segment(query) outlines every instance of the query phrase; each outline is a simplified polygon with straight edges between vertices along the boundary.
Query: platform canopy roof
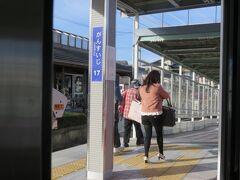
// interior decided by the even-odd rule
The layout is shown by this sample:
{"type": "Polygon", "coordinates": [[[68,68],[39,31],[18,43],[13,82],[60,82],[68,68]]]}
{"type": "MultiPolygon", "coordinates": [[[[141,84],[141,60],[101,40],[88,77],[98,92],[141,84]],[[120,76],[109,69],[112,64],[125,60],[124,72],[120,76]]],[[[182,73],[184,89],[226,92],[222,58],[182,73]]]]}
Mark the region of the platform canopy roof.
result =
{"type": "Polygon", "coordinates": [[[147,14],[165,12],[180,10],[187,9],[197,8],[211,6],[220,5],[221,0],[118,0],[118,9],[122,11],[124,13],[129,16],[133,16],[136,14],[142,15],[147,14]]]}
{"type": "Polygon", "coordinates": [[[142,29],[138,30],[137,34],[139,37],[139,45],[144,48],[178,63],[200,74],[205,76],[214,81],[217,82],[219,81],[219,75],[220,53],[220,23],[214,23],[212,24],[207,24],[195,25],[172,27],[156,28],[142,29]]]}
{"type": "MultiPolygon", "coordinates": [[[[184,26],[168,27],[158,28],[140,29],[137,33],[140,46],[167,58],[192,70],[217,82],[219,82],[220,47],[220,23],[214,23],[212,24],[188,25],[184,26]]],[[[118,0],[118,9],[129,16],[150,14],[155,13],[167,12],[181,10],[213,6],[220,5],[221,0],[118,0]]]]}

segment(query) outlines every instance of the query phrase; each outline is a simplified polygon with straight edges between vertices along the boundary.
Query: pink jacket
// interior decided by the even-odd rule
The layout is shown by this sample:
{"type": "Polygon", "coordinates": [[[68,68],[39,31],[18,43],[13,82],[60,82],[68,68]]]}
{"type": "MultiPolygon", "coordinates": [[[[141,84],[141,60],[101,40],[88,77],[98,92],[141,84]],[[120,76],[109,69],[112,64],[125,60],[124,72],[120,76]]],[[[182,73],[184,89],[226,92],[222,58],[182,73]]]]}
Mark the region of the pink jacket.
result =
{"type": "Polygon", "coordinates": [[[161,85],[157,83],[158,84],[154,84],[149,87],[149,93],[146,92],[146,88],[147,86],[145,85],[141,87],[140,88],[140,94],[142,105],[141,112],[161,112],[162,110],[162,105],[163,99],[165,99],[170,98],[169,94],[165,91],[161,85]]]}

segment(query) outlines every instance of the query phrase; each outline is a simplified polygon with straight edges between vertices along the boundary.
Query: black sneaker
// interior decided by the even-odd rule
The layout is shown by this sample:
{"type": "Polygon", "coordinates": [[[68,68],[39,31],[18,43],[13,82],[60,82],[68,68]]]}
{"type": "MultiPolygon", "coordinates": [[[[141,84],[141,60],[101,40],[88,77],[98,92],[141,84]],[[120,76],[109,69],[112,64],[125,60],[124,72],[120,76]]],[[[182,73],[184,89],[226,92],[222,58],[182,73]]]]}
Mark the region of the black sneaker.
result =
{"type": "Polygon", "coordinates": [[[124,147],[129,147],[129,144],[125,143],[124,142],[124,147]]]}
{"type": "Polygon", "coordinates": [[[144,145],[144,141],[141,139],[142,140],[137,140],[136,145],[139,146],[144,145]]]}

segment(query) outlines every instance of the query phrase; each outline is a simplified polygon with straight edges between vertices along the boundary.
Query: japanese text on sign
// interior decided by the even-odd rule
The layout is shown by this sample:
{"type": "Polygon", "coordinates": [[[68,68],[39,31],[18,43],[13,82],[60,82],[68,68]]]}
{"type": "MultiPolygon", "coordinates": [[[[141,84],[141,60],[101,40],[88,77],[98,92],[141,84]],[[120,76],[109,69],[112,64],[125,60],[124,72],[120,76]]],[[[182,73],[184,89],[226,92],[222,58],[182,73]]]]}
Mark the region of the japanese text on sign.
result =
{"type": "Polygon", "coordinates": [[[92,54],[92,81],[102,81],[102,57],[103,41],[103,28],[101,27],[94,27],[93,29],[93,33],[92,54]]]}

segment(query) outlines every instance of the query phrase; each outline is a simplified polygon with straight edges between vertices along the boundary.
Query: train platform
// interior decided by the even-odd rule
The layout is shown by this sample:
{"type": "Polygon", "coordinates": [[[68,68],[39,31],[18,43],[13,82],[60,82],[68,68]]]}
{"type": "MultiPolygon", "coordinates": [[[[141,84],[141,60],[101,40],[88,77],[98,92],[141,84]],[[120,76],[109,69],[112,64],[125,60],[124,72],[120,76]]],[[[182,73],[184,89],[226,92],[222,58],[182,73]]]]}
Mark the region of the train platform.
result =
{"type": "MultiPolygon", "coordinates": [[[[201,130],[170,135],[164,135],[164,153],[167,159],[159,161],[157,157],[158,150],[155,137],[152,139],[152,143],[150,151],[150,162],[146,165],[143,160],[144,154],[144,150],[143,146],[135,146],[135,139],[131,139],[130,146],[131,147],[125,148],[123,152],[116,154],[113,158],[114,165],[112,177],[110,179],[116,180],[123,179],[134,180],[132,179],[151,180],[159,179],[162,180],[196,180],[217,179],[218,144],[218,126],[212,126],[201,130]]],[[[86,179],[86,161],[87,145],[81,145],[75,147],[52,153],[52,180],[75,180],[86,179]]]]}

